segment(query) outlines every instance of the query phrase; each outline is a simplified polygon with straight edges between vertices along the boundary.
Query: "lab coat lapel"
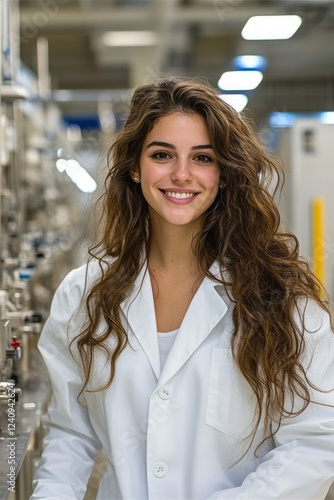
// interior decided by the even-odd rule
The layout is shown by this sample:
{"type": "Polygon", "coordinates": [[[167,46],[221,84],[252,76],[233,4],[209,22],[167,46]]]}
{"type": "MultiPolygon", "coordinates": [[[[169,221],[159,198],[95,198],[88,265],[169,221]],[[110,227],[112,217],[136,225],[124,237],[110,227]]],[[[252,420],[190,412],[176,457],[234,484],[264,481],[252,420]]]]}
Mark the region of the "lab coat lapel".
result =
{"type": "Polygon", "coordinates": [[[132,292],[126,300],[121,304],[121,308],[126,319],[147,357],[150,363],[156,377],[158,379],[160,375],[160,359],[157,332],[156,320],[152,290],[149,274],[146,265],[144,265],[137,278],[132,292]]]}
{"type": "Polygon", "coordinates": [[[189,307],[167,358],[159,379],[157,387],[158,388],[167,382],[185,363],[210,333],[225,314],[228,308],[225,302],[218,292],[217,288],[221,286],[208,278],[205,278],[193,299],[189,307]]]}

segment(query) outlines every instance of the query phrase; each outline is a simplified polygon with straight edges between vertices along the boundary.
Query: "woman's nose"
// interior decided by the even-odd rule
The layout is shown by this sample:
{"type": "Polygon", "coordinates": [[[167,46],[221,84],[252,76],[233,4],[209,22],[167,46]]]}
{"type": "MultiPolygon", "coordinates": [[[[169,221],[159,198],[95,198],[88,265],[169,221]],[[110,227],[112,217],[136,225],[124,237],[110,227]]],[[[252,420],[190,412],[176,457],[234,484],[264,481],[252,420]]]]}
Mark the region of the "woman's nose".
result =
{"type": "Polygon", "coordinates": [[[174,165],[174,168],[172,174],[172,180],[180,182],[188,182],[192,179],[191,166],[188,160],[186,159],[178,159],[174,165]]]}

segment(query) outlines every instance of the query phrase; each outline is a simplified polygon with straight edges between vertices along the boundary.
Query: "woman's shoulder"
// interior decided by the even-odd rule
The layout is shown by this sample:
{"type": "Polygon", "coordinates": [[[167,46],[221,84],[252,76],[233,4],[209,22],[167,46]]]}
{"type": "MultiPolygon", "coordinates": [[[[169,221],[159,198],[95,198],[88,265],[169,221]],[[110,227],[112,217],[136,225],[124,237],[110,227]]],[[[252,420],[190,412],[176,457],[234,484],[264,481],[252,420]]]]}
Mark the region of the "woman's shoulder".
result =
{"type": "Polygon", "coordinates": [[[102,263],[97,259],[93,259],[77,268],[75,268],[68,272],[61,282],[56,293],[67,294],[70,300],[75,306],[79,304],[84,296],[91,288],[94,283],[101,277],[102,273],[108,266],[108,263],[105,259],[102,263]]]}

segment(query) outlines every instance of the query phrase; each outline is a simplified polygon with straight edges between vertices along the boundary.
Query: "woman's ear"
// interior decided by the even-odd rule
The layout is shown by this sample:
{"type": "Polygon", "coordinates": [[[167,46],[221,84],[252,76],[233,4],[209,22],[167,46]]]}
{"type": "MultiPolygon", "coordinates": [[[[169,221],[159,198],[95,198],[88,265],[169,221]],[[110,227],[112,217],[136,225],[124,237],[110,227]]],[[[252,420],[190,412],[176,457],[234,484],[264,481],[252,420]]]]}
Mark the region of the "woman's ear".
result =
{"type": "Polygon", "coordinates": [[[130,175],[133,181],[137,183],[140,183],[140,178],[139,174],[135,169],[134,171],[130,171],[130,175]]]}

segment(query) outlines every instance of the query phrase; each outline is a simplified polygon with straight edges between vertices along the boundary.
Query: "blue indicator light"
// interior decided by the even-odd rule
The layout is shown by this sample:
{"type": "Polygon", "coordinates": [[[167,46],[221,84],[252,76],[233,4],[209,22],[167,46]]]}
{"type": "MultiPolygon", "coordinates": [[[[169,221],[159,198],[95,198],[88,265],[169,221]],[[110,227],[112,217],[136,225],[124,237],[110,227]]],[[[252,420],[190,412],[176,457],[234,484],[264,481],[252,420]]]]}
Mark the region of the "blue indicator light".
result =
{"type": "Polygon", "coordinates": [[[235,69],[240,70],[262,70],[266,67],[267,63],[266,58],[265,58],[261,56],[253,55],[240,55],[242,56],[238,56],[234,59],[234,63],[235,69]]]}

